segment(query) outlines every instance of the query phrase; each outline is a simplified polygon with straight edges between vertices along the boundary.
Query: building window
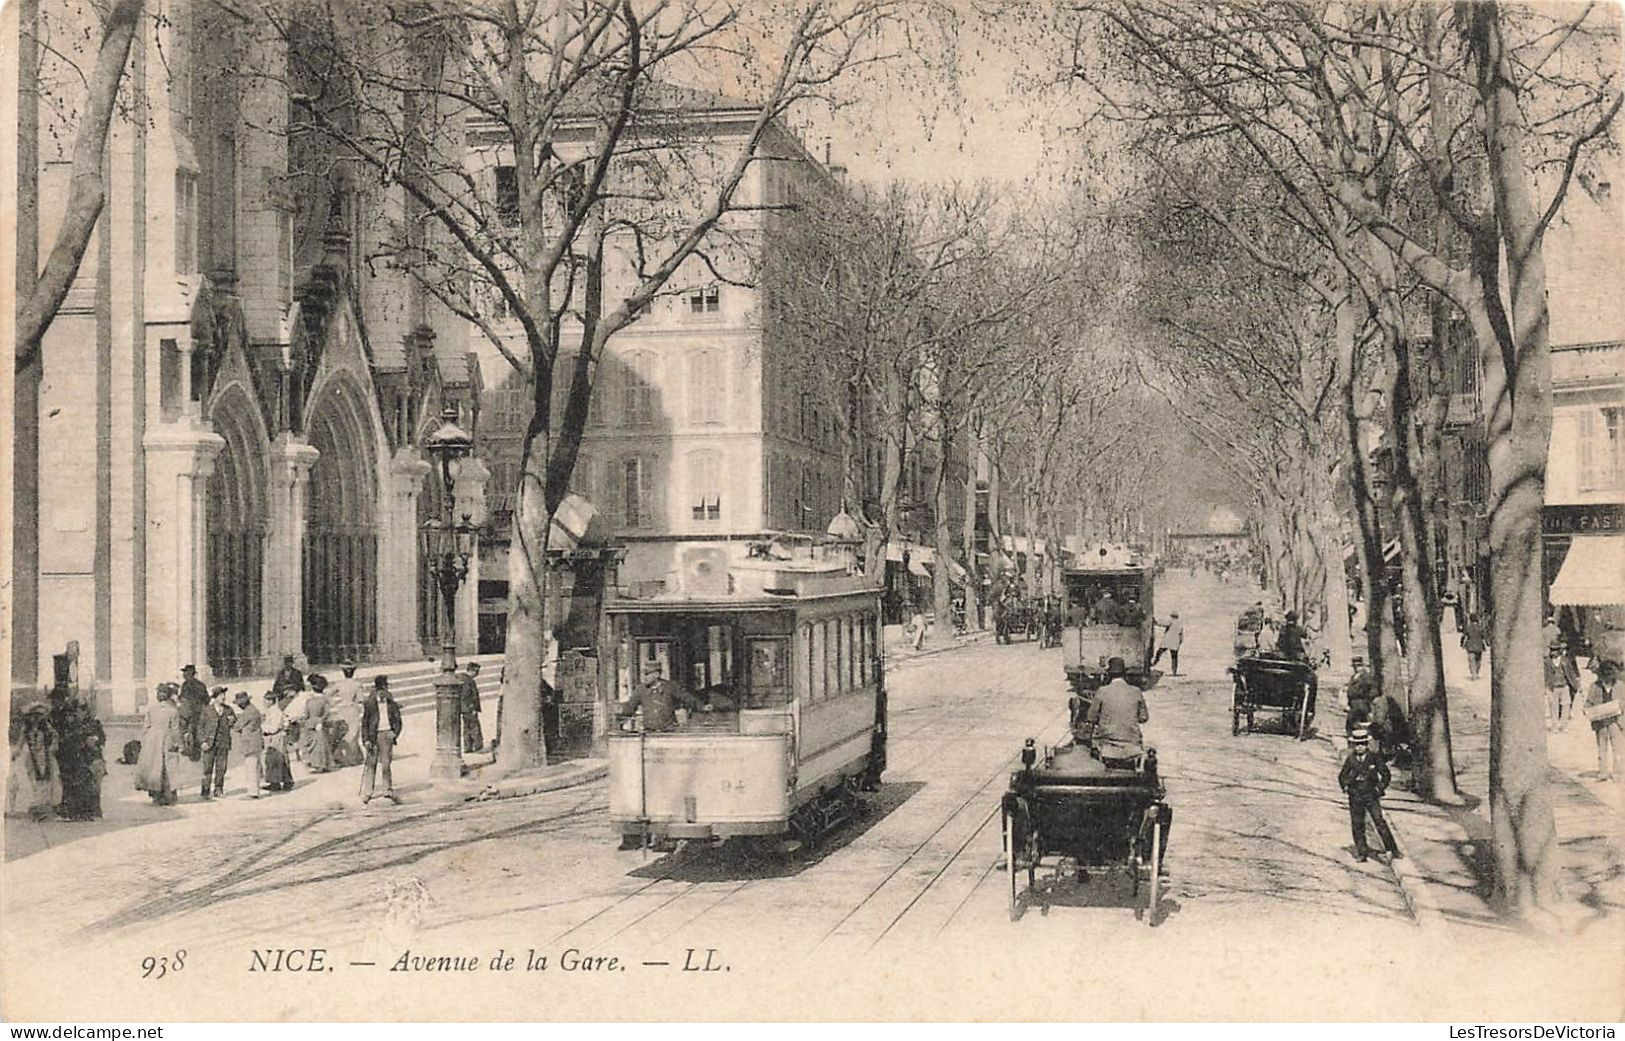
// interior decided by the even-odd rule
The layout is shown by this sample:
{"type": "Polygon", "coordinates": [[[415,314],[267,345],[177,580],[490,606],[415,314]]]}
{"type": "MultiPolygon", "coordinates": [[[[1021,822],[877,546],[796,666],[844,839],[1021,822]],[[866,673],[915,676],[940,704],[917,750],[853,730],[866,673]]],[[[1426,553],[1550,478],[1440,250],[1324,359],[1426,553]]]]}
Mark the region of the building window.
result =
{"type": "Polygon", "coordinates": [[[628,356],[622,391],[623,420],[627,426],[646,426],[654,423],[656,365],[654,356],[651,352],[639,351],[628,356]]]}
{"type": "Polygon", "coordinates": [[[494,171],[494,186],[496,206],[498,220],[505,225],[514,226],[520,222],[520,202],[516,168],[511,165],[498,165],[494,171]]]}
{"type": "Polygon", "coordinates": [[[813,477],[812,468],[806,464],[802,464],[800,470],[800,478],[799,495],[797,501],[797,514],[794,520],[794,526],[801,529],[805,529],[809,527],[813,511],[813,477]]]}
{"type": "Polygon", "coordinates": [[[689,360],[689,399],[691,420],[698,424],[714,424],[720,422],[721,404],[726,392],[723,382],[721,367],[717,353],[712,350],[701,350],[693,353],[689,360]]]}
{"type": "Polygon", "coordinates": [[[690,315],[714,314],[720,312],[720,296],[719,287],[714,286],[690,290],[687,296],[689,307],[690,315]]]}
{"type": "Polygon", "coordinates": [[[197,197],[198,179],[196,174],[185,170],[177,170],[175,177],[175,271],[178,276],[195,273],[197,260],[197,197]]]}
{"type": "Polygon", "coordinates": [[[617,477],[616,495],[622,525],[629,527],[649,527],[654,523],[651,476],[652,468],[648,460],[642,457],[629,457],[620,462],[617,477]]]}
{"type": "Polygon", "coordinates": [[[1583,492],[1609,491],[1621,487],[1621,428],[1622,410],[1617,407],[1607,407],[1596,410],[1585,410],[1578,415],[1579,489],[1583,492]]]}
{"type": "Polygon", "coordinates": [[[292,213],[283,212],[278,219],[278,285],[281,302],[285,305],[290,304],[293,298],[294,256],[294,219],[292,213]]]}
{"type": "Polygon", "coordinates": [[[690,453],[688,457],[689,487],[692,520],[700,522],[715,522],[720,520],[721,454],[715,451],[705,450],[690,453]]]}
{"type": "Polygon", "coordinates": [[[569,485],[572,492],[591,502],[596,503],[596,490],[594,485],[595,461],[586,453],[578,453],[576,461],[571,473],[569,485]]]}

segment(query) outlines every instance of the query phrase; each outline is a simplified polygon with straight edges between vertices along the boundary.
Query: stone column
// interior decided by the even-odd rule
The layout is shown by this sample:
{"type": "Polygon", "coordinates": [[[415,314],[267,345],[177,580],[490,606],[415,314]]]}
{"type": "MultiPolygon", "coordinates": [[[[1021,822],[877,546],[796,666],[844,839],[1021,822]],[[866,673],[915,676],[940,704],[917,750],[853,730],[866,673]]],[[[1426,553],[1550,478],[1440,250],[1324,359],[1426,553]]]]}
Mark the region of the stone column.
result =
{"type": "Polygon", "coordinates": [[[207,570],[207,487],[215,459],[224,446],[224,440],[197,421],[185,420],[153,429],[142,439],[147,461],[148,511],[147,571],[149,583],[148,633],[149,677],[154,681],[178,677],[182,664],[204,663],[206,652],[208,581],[207,570]]]}
{"type": "Polygon", "coordinates": [[[389,661],[421,660],[426,653],[419,640],[418,613],[418,577],[421,540],[418,524],[418,499],[431,468],[414,447],[404,447],[396,451],[390,462],[386,484],[387,500],[381,515],[383,537],[380,544],[378,609],[380,654],[389,661]]]}
{"type": "Polygon", "coordinates": [[[303,604],[302,557],[309,477],[320,451],[292,435],[284,432],[270,447],[268,525],[263,577],[262,658],[255,671],[267,675],[279,667],[284,654],[302,655],[302,608],[303,604]]]}
{"type": "MultiPolygon", "coordinates": [[[[489,468],[478,458],[472,457],[462,460],[455,475],[454,486],[457,521],[466,513],[473,524],[483,524],[487,518],[485,488],[491,475],[489,468]]],[[[458,654],[465,655],[477,653],[478,644],[478,591],[480,572],[480,557],[477,547],[470,559],[468,573],[458,593],[456,612],[456,637],[458,654]]]]}

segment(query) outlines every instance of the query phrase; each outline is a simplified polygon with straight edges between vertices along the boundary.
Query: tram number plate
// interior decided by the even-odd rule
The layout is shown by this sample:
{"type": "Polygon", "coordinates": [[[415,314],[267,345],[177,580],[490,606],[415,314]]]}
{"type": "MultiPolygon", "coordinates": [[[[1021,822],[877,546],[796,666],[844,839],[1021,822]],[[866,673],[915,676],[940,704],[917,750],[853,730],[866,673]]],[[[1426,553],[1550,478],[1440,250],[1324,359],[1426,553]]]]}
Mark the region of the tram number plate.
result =
{"type": "Polygon", "coordinates": [[[729,792],[743,793],[746,789],[746,782],[743,778],[735,779],[722,778],[719,782],[719,786],[722,791],[729,792]]]}

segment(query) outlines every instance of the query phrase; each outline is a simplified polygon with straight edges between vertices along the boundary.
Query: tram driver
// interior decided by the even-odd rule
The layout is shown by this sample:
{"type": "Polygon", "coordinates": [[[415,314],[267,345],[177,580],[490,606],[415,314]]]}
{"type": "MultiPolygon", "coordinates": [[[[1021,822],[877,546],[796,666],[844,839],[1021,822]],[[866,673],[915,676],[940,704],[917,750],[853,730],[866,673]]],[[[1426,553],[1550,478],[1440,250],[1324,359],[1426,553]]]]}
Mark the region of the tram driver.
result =
{"type": "Polygon", "coordinates": [[[617,714],[624,719],[631,719],[641,707],[643,715],[643,731],[664,731],[674,729],[678,722],[676,712],[680,708],[692,713],[732,712],[738,707],[723,685],[715,685],[702,689],[696,696],[674,680],[657,675],[636,690],[629,699],[620,706],[617,714]]]}

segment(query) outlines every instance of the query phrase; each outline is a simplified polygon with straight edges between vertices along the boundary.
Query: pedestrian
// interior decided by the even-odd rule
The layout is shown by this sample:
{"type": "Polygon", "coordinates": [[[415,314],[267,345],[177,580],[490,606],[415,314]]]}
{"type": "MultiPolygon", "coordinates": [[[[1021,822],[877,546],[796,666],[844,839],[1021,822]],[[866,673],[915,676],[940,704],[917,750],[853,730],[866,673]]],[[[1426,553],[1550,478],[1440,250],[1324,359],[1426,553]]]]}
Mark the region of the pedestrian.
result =
{"type": "Polygon", "coordinates": [[[333,767],[329,726],[330,702],[326,693],[327,681],[320,673],[312,673],[307,680],[310,690],[305,699],[303,713],[300,721],[301,759],[307,769],[316,774],[329,772],[333,767]]]}
{"type": "Polygon", "coordinates": [[[1484,625],[1478,614],[1474,613],[1469,616],[1466,626],[1463,630],[1460,639],[1461,646],[1466,650],[1469,664],[1470,679],[1478,680],[1483,656],[1488,646],[1484,625]]]}
{"type": "Polygon", "coordinates": [[[273,690],[265,695],[265,707],[260,730],[264,739],[264,787],[273,792],[292,790],[293,785],[291,769],[287,756],[287,730],[286,715],[283,707],[284,699],[273,690]]]}
{"type": "Polygon", "coordinates": [[[1556,646],[1550,646],[1544,662],[1544,680],[1546,691],[1546,726],[1549,732],[1564,729],[1567,722],[1567,698],[1568,688],[1563,668],[1563,648],[1556,646]]]}
{"type": "Polygon", "coordinates": [[[1565,729],[1572,720],[1575,708],[1575,703],[1583,684],[1573,644],[1567,644],[1563,649],[1561,666],[1566,689],[1566,711],[1564,721],[1560,729],[1565,729]]]}
{"type": "Polygon", "coordinates": [[[295,656],[291,654],[285,654],[283,660],[283,664],[276,674],[273,681],[273,692],[280,696],[284,690],[303,691],[305,683],[303,675],[295,663],[295,656]]]}
{"type": "Polygon", "coordinates": [[[912,647],[916,650],[922,650],[927,630],[927,621],[922,608],[916,605],[910,623],[912,634],[912,647]]]}
{"type": "Polygon", "coordinates": [[[334,765],[339,768],[358,765],[363,761],[359,740],[362,707],[366,697],[359,681],[355,678],[356,664],[352,659],[347,659],[340,663],[341,677],[331,687],[329,693],[329,717],[331,721],[331,742],[334,765]]]}
{"type": "Polygon", "coordinates": [[[263,780],[263,756],[265,745],[263,730],[263,714],[253,706],[250,695],[245,691],[238,691],[234,699],[237,710],[233,730],[237,737],[236,744],[241,748],[244,775],[248,799],[260,799],[263,780]]]}
{"type": "Polygon", "coordinates": [[[176,684],[165,683],[158,686],[155,703],[148,709],[141,740],[141,750],[134,777],[135,787],[148,793],[154,803],[161,806],[173,805],[177,800],[175,781],[176,754],[181,748],[181,722],[176,701],[179,690],[176,684]]]}
{"type": "Polygon", "coordinates": [[[473,661],[466,664],[464,670],[459,674],[460,686],[460,714],[463,752],[479,752],[485,747],[480,718],[481,707],[478,680],[481,666],[479,662],[473,661]]]}
{"type": "Polygon", "coordinates": [[[93,821],[101,818],[101,783],[107,772],[104,756],[106,738],[104,728],[87,700],[74,689],[63,682],[52,693],[52,725],[58,737],[58,761],[62,795],[58,813],[66,821],[93,821]]]}
{"type": "Polygon", "coordinates": [[[1374,701],[1379,693],[1375,678],[1369,670],[1364,656],[1354,656],[1352,662],[1353,673],[1345,689],[1347,712],[1345,733],[1351,735],[1355,729],[1369,725],[1374,701]]]}
{"type": "Polygon", "coordinates": [[[393,790],[392,763],[395,744],[402,731],[402,721],[399,706],[388,689],[388,677],[381,674],[374,677],[374,690],[364,705],[361,737],[366,759],[361,792],[363,804],[369,803],[374,796],[376,781],[380,772],[384,791],[378,796],[396,803],[400,801],[393,790]]]}
{"type": "Polygon", "coordinates": [[[1542,633],[1544,644],[1548,649],[1559,647],[1563,644],[1562,634],[1554,614],[1548,613],[1543,620],[1542,633]]]}
{"type": "Polygon", "coordinates": [[[227,687],[217,686],[211,690],[210,702],[202,710],[197,727],[202,766],[200,794],[203,799],[222,796],[233,742],[235,714],[226,702],[227,687]]]}
{"type": "MultiPolygon", "coordinates": [[[[560,712],[562,698],[559,689],[559,668],[562,654],[560,636],[561,630],[545,630],[540,679],[540,706],[544,747],[550,754],[561,747],[560,712]]],[[[501,722],[501,699],[499,699],[496,738],[500,740],[501,722]]],[[[491,745],[494,753],[498,742],[494,740],[491,745]]]]}
{"type": "Polygon", "coordinates": [[[1164,630],[1162,641],[1153,660],[1153,665],[1161,661],[1164,652],[1169,653],[1172,675],[1179,676],[1179,656],[1183,638],[1184,623],[1177,611],[1171,613],[1167,622],[1159,623],[1164,630]]]}
{"type": "Polygon", "coordinates": [[[11,739],[12,752],[5,807],[6,817],[28,817],[37,822],[47,820],[63,798],[58,757],[58,736],[50,721],[51,711],[44,702],[36,702],[25,711],[11,739]]]}
{"type": "Polygon", "coordinates": [[[1391,781],[1391,772],[1381,757],[1371,753],[1368,732],[1363,728],[1356,728],[1349,737],[1350,751],[1339,772],[1339,785],[1347,796],[1356,861],[1366,861],[1371,854],[1366,838],[1366,817],[1370,818],[1392,860],[1402,859],[1402,855],[1384,816],[1380,800],[1391,781]]]}
{"type": "Polygon", "coordinates": [[[1609,659],[1595,659],[1591,666],[1597,677],[1586,700],[1585,708],[1596,738],[1598,753],[1598,773],[1601,780],[1613,780],[1620,768],[1621,706],[1616,693],[1620,665],[1609,659]]]}
{"type": "Polygon", "coordinates": [[[179,692],[178,706],[181,746],[181,752],[190,760],[197,761],[200,757],[198,726],[202,711],[209,701],[209,690],[198,677],[195,665],[187,664],[182,669],[183,680],[179,692]]]}

